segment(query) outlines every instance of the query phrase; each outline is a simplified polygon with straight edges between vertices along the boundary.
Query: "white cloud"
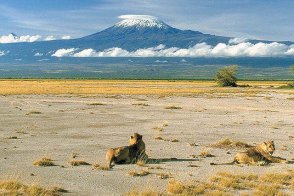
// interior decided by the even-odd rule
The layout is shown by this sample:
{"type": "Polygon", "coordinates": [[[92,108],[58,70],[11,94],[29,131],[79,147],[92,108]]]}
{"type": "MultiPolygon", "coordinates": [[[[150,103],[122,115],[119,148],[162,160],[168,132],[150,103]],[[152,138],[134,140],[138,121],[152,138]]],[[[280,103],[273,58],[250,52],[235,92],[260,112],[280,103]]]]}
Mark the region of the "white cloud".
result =
{"type": "MultiPolygon", "coordinates": [[[[56,36],[50,35],[44,38],[41,37],[43,36],[37,35],[28,35],[18,36],[12,33],[8,35],[4,35],[0,36],[0,44],[3,43],[12,43],[27,42],[44,41],[49,41],[56,40],[57,38],[56,36]]],[[[71,39],[71,36],[67,35],[65,35],[61,37],[58,38],[61,39],[71,39]]]]}
{"type": "Polygon", "coordinates": [[[287,52],[285,53],[288,55],[294,55],[294,45],[291,45],[287,52]]]}
{"type": "Polygon", "coordinates": [[[9,43],[26,42],[33,42],[38,41],[42,38],[41,37],[40,35],[34,35],[30,36],[30,35],[21,36],[17,36],[13,34],[8,34],[10,35],[6,35],[0,36],[0,43],[9,43]]]}
{"type": "Polygon", "coordinates": [[[66,39],[64,40],[71,39],[71,36],[67,35],[65,35],[60,38],[62,39],[66,39]]]}
{"type": "Polygon", "coordinates": [[[68,48],[70,49],[61,49],[57,50],[53,55],[52,53],[52,56],[59,57],[63,57],[74,56],[74,52],[78,49],[72,48],[68,48]]]}
{"type": "Polygon", "coordinates": [[[50,35],[48,36],[43,40],[45,41],[49,41],[56,40],[56,38],[54,36],[50,35]]]}
{"type": "Polygon", "coordinates": [[[43,53],[40,53],[38,52],[33,55],[38,57],[40,56],[43,56],[43,53]]]}
{"type": "Polygon", "coordinates": [[[215,46],[212,46],[205,43],[199,43],[192,47],[188,48],[179,48],[175,47],[167,48],[163,45],[158,46],[149,48],[139,49],[135,51],[128,51],[124,49],[116,47],[107,49],[102,51],[97,51],[91,48],[76,52],[74,51],[79,50],[73,48],[67,49],[61,49],[56,51],[52,56],[63,57],[63,56],[80,57],[258,57],[285,56],[294,55],[294,45],[289,46],[284,44],[275,42],[269,43],[258,43],[254,44],[247,42],[243,42],[241,43],[232,45],[228,44],[220,43],[215,46]]]}
{"type": "Polygon", "coordinates": [[[10,52],[8,51],[0,51],[0,57],[3,56],[4,56],[10,52]]]}
{"type": "Polygon", "coordinates": [[[153,16],[147,15],[120,15],[118,18],[126,20],[131,19],[140,19],[151,20],[155,20],[158,18],[153,16]]]}
{"type": "Polygon", "coordinates": [[[261,43],[252,44],[248,42],[243,42],[245,43],[241,43],[234,45],[228,45],[221,43],[216,46],[211,50],[211,54],[212,56],[237,57],[241,56],[254,57],[278,56],[283,56],[287,55],[287,52],[289,48],[287,45],[275,42],[269,43],[261,43]]]}
{"type": "Polygon", "coordinates": [[[40,59],[36,61],[42,62],[45,61],[49,61],[49,59],[40,59]]]}
{"type": "Polygon", "coordinates": [[[93,56],[100,57],[121,57],[130,56],[130,53],[128,51],[121,48],[120,48],[114,47],[116,48],[111,48],[103,51],[101,52],[96,52],[96,50],[93,56]]]}
{"type": "Polygon", "coordinates": [[[233,38],[229,40],[229,44],[238,44],[243,42],[247,42],[249,40],[246,38],[241,38],[235,37],[237,38],[233,38]]]}
{"type": "Polygon", "coordinates": [[[19,38],[20,42],[33,42],[37,41],[41,39],[41,36],[40,35],[36,35],[30,36],[31,35],[28,35],[24,36],[20,36],[19,38]]]}
{"type": "Polygon", "coordinates": [[[96,55],[96,51],[92,49],[87,49],[83,50],[79,52],[74,54],[73,56],[76,57],[91,57],[96,55]]]}
{"type": "Polygon", "coordinates": [[[162,60],[157,60],[154,62],[159,63],[168,63],[168,61],[166,60],[160,61],[162,60]]]}

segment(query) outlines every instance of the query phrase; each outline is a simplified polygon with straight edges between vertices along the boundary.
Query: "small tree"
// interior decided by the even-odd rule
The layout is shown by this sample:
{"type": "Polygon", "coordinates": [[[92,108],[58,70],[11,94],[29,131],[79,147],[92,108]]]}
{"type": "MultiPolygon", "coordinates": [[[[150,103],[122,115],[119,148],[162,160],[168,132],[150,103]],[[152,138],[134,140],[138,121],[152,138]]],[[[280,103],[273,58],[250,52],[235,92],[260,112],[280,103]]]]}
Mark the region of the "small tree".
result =
{"type": "Polygon", "coordinates": [[[232,65],[230,66],[226,66],[222,68],[219,70],[218,71],[215,77],[215,81],[217,82],[219,86],[230,86],[235,87],[237,86],[236,81],[237,83],[237,79],[236,77],[238,66],[236,65],[232,65]]]}
{"type": "Polygon", "coordinates": [[[294,73],[294,65],[292,65],[291,68],[293,75],[294,73]]]}

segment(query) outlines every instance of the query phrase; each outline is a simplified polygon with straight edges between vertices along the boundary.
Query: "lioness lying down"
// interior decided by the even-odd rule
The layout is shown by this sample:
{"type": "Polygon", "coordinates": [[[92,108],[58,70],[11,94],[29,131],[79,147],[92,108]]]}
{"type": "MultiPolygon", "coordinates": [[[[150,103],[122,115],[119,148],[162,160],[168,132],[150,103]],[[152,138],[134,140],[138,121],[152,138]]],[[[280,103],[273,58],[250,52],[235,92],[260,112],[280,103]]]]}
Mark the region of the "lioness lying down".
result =
{"type": "Polygon", "coordinates": [[[133,163],[137,161],[139,159],[148,159],[148,157],[146,153],[145,152],[145,144],[143,140],[142,139],[143,136],[137,133],[134,133],[134,135],[130,137],[129,146],[126,146],[114,148],[109,149],[106,154],[106,160],[109,161],[109,165],[110,169],[113,166],[112,163],[119,164],[133,163]]]}
{"type": "Polygon", "coordinates": [[[275,146],[273,141],[266,141],[268,142],[263,142],[263,143],[254,147],[248,149],[247,151],[238,153],[236,155],[233,162],[219,164],[211,163],[211,165],[223,165],[242,164],[250,164],[252,165],[257,164],[282,163],[288,163],[288,161],[279,157],[276,157],[272,156],[275,150],[275,146]]]}

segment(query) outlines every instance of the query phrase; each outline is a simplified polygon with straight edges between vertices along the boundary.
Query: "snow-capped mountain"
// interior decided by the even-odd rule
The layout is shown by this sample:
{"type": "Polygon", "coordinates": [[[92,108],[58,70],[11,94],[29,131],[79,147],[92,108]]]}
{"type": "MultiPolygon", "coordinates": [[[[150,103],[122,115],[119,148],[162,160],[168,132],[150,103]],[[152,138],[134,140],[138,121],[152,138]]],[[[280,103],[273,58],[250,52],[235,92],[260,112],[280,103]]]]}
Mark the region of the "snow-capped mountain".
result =
{"type": "Polygon", "coordinates": [[[116,27],[120,27],[125,28],[134,27],[138,29],[145,28],[153,28],[166,29],[171,27],[165,23],[157,18],[152,16],[144,15],[123,15],[118,18],[123,19],[123,20],[119,22],[114,25],[116,27]]]}
{"type": "MultiPolygon", "coordinates": [[[[197,56],[202,55],[211,56],[215,54],[222,56],[227,54],[235,56],[241,55],[246,56],[254,56],[256,53],[261,56],[265,56],[285,54],[294,54],[294,47],[290,46],[294,44],[293,42],[278,42],[269,46],[264,44],[270,44],[272,41],[258,40],[246,40],[246,44],[236,46],[234,42],[239,40],[231,37],[220,36],[202,33],[198,31],[186,30],[182,30],[172,27],[164,22],[153,16],[139,15],[124,15],[119,17],[121,21],[106,29],[97,33],[76,39],[47,41],[37,41],[39,37],[27,37],[21,36],[19,37],[14,34],[8,35],[15,40],[26,40],[28,43],[18,43],[0,44],[0,51],[4,54],[8,54],[1,56],[13,56],[13,58],[49,56],[54,56],[59,57],[63,55],[53,55],[59,50],[63,49],[62,52],[66,52],[66,56],[72,56],[75,52],[77,57],[84,56],[100,56],[96,51],[103,51],[115,48],[115,53],[108,56],[113,56],[118,52],[129,55],[130,52],[146,48],[152,48],[157,51],[157,46],[165,46],[160,49],[171,49],[168,51],[163,51],[166,56],[186,55],[197,56]],[[192,47],[193,51],[181,51],[177,53],[179,49],[188,49],[192,47]],[[260,45],[255,46],[254,44],[262,42],[260,45]],[[268,47],[271,47],[269,52],[268,47]],[[253,51],[249,51],[248,48],[253,51]]],[[[105,53],[101,53],[102,57],[105,53]]]]}
{"type": "Polygon", "coordinates": [[[212,35],[208,34],[204,34],[198,31],[182,30],[174,28],[155,17],[151,16],[141,15],[124,15],[119,17],[119,18],[123,20],[110,27],[102,31],[76,40],[76,41],[81,42],[87,42],[92,48],[101,50],[106,48],[117,47],[122,48],[128,50],[136,50],[140,48],[144,48],[153,47],[162,44],[168,47],[179,47],[184,48],[193,46],[198,43],[205,42],[211,45],[215,45],[221,42],[226,44],[232,38],[212,35]]]}

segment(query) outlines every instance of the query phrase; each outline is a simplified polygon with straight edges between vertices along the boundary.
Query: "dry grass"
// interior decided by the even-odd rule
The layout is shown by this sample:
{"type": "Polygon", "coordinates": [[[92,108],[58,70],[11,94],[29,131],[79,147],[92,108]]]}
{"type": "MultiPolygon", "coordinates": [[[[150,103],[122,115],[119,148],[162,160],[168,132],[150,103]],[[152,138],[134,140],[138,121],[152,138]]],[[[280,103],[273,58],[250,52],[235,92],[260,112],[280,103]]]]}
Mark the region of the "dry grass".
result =
{"type": "Polygon", "coordinates": [[[155,136],[154,139],[156,140],[160,140],[168,142],[179,142],[179,140],[177,139],[169,139],[163,138],[160,136],[155,136]]]}
{"type": "Polygon", "coordinates": [[[193,146],[199,146],[199,145],[195,143],[191,143],[188,145],[193,146]]]}
{"type": "Polygon", "coordinates": [[[174,180],[173,180],[169,182],[167,186],[167,192],[170,193],[175,194],[179,194],[183,193],[184,189],[185,191],[185,187],[181,182],[174,180]]]}
{"type": "Polygon", "coordinates": [[[164,130],[162,127],[157,126],[152,128],[155,130],[161,132],[164,130]]]}
{"type": "Polygon", "coordinates": [[[258,92],[250,91],[246,91],[248,92],[244,92],[242,95],[242,97],[259,97],[258,92]]]}
{"type": "Polygon", "coordinates": [[[199,167],[199,166],[194,164],[190,164],[186,167],[199,167]]]}
{"type": "Polygon", "coordinates": [[[263,184],[261,184],[256,187],[254,192],[253,193],[254,196],[284,196],[288,195],[284,193],[280,190],[281,187],[277,185],[273,184],[269,185],[263,184]]]}
{"type": "Polygon", "coordinates": [[[32,164],[36,166],[41,166],[45,167],[50,166],[55,166],[55,164],[54,164],[52,159],[48,157],[42,157],[42,158],[37,160],[32,164]]]}
{"type": "Polygon", "coordinates": [[[105,166],[98,164],[94,164],[93,167],[94,169],[107,171],[111,169],[112,168],[107,167],[109,166],[105,166]]]}
{"type": "Polygon", "coordinates": [[[169,125],[167,124],[169,123],[165,122],[161,125],[163,126],[157,126],[153,127],[153,129],[160,132],[164,131],[164,127],[167,127],[169,125]]]}
{"type": "Polygon", "coordinates": [[[141,171],[130,171],[129,170],[128,175],[135,177],[141,177],[146,176],[150,174],[152,174],[148,171],[143,170],[141,171]]]}
{"type": "Polygon", "coordinates": [[[156,140],[162,140],[164,139],[160,136],[157,136],[153,138],[156,140]]]}
{"type": "Polygon", "coordinates": [[[201,151],[199,156],[204,158],[209,157],[216,157],[209,152],[210,151],[204,150],[206,151],[201,151]]]}
{"type": "Polygon", "coordinates": [[[73,159],[77,157],[78,155],[79,154],[74,152],[73,151],[72,156],[73,159]]]}
{"type": "MultiPolygon", "coordinates": [[[[151,191],[155,195],[184,195],[182,196],[191,195],[212,195],[212,196],[216,195],[220,196],[227,195],[247,195],[264,196],[268,196],[289,195],[285,192],[294,190],[294,171],[292,170],[287,172],[281,173],[270,173],[262,175],[250,174],[235,174],[224,172],[220,172],[213,176],[206,182],[198,182],[184,183],[179,181],[173,180],[168,183],[166,188],[166,192],[161,192],[151,191]]],[[[144,196],[145,192],[136,192],[144,196]]]]}
{"type": "Polygon", "coordinates": [[[212,146],[210,147],[221,148],[248,148],[253,146],[251,145],[250,145],[241,141],[235,141],[228,139],[224,139],[222,140],[221,140],[209,146],[212,146]]]}
{"type": "Polygon", "coordinates": [[[141,192],[137,190],[133,190],[125,195],[128,196],[162,196],[161,194],[155,191],[151,190],[147,190],[149,189],[145,190],[144,192],[141,192]]]}
{"type": "Polygon", "coordinates": [[[71,166],[76,166],[87,165],[91,165],[89,163],[82,160],[72,160],[68,162],[71,166]]]}
{"type": "Polygon", "coordinates": [[[16,136],[11,136],[9,137],[7,138],[9,139],[20,139],[16,136]]]}
{"type": "Polygon", "coordinates": [[[100,106],[105,105],[107,104],[103,103],[97,102],[99,103],[90,103],[87,105],[92,106],[100,106]]]}
{"type": "Polygon", "coordinates": [[[174,106],[166,106],[165,109],[173,109],[171,110],[178,109],[182,109],[182,107],[176,106],[172,105],[174,106]]]}
{"type": "Polygon", "coordinates": [[[154,169],[160,170],[164,169],[160,166],[151,166],[153,167],[148,167],[148,169],[154,169]]]}
{"type": "Polygon", "coordinates": [[[278,125],[275,124],[270,127],[273,129],[279,129],[278,125]]]}
{"type": "Polygon", "coordinates": [[[119,95],[134,94],[139,95],[144,94],[163,95],[167,95],[181,93],[205,93],[209,91],[206,87],[213,86],[215,82],[199,81],[180,81],[176,82],[162,81],[155,81],[147,80],[149,81],[139,80],[94,80],[53,80],[42,79],[38,80],[0,80],[0,95],[33,94],[72,94],[81,95],[88,94],[119,95]],[[184,88],[179,88],[180,85],[184,88]]]}
{"type": "Polygon", "coordinates": [[[137,159],[136,165],[143,167],[146,165],[146,161],[148,160],[140,159],[138,161],[137,159]]]}
{"type": "MultiPolygon", "coordinates": [[[[279,81],[249,81],[243,82],[241,81],[237,82],[241,85],[246,83],[255,88],[223,88],[215,87],[214,81],[178,81],[156,80],[75,80],[37,79],[31,80],[27,79],[13,79],[9,80],[0,80],[0,95],[36,94],[68,94],[81,96],[101,94],[106,96],[127,95],[181,95],[185,94],[190,95],[196,94],[219,93],[242,93],[246,92],[257,93],[267,92],[272,89],[266,88],[258,88],[261,87],[269,87],[271,88],[287,84],[287,82],[279,81]]],[[[284,92],[291,92],[291,89],[275,89],[284,92]]]]}
{"type": "Polygon", "coordinates": [[[230,188],[240,190],[244,190],[249,188],[253,188],[255,185],[253,182],[258,180],[258,176],[253,174],[239,174],[235,175],[230,173],[222,172],[221,172],[214,176],[209,180],[212,182],[216,184],[221,187],[226,188],[230,188]]]}
{"type": "Polygon", "coordinates": [[[269,96],[265,96],[264,99],[267,100],[271,100],[273,98],[269,96]]]}
{"type": "Polygon", "coordinates": [[[280,150],[287,151],[288,149],[286,145],[283,145],[280,149],[280,150]]]}
{"type": "Polygon", "coordinates": [[[146,107],[150,105],[146,103],[134,103],[131,105],[138,106],[143,106],[146,107]]]}
{"type": "Polygon", "coordinates": [[[27,134],[29,133],[23,130],[19,130],[17,131],[16,132],[16,133],[21,134],[27,134]]]}
{"type": "Polygon", "coordinates": [[[171,178],[171,174],[169,173],[158,173],[155,175],[161,179],[166,179],[171,178]]]}
{"type": "Polygon", "coordinates": [[[290,182],[294,176],[293,173],[291,176],[291,173],[269,173],[262,175],[260,178],[261,181],[264,182],[277,184],[286,185],[290,185],[290,182]]]}
{"type": "Polygon", "coordinates": [[[38,114],[42,114],[42,112],[38,111],[31,111],[25,114],[27,115],[31,115],[38,114]]]}
{"type": "Polygon", "coordinates": [[[167,122],[164,122],[163,125],[163,127],[165,127],[169,126],[167,122]]]}
{"type": "Polygon", "coordinates": [[[2,180],[4,181],[0,181],[0,194],[3,195],[20,195],[39,196],[41,195],[46,196],[56,196],[61,195],[62,192],[68,192],[62,188],[54,187],[50,189],[45,188],[39,185],[27,185],[22,183],[15,180],[2,180]]]}

